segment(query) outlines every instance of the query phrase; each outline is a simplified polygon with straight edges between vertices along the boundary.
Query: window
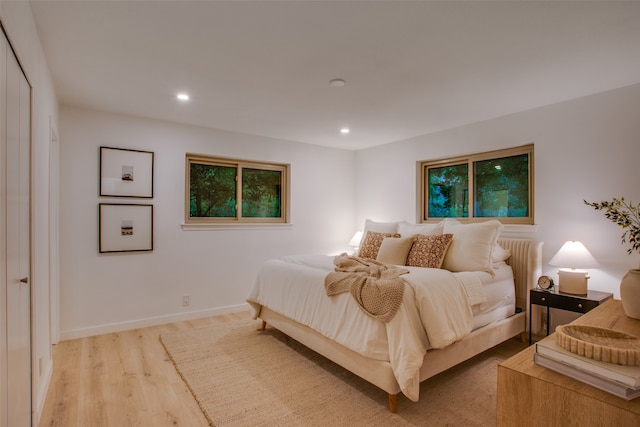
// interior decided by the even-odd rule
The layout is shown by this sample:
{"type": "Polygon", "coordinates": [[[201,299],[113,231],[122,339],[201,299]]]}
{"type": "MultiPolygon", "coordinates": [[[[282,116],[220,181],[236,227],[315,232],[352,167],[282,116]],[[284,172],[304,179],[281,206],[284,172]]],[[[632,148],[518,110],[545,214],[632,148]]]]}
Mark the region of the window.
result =
{"type": "Polygon", "coordinates": [[[265,163],[192,154],[186,154],[186,161],[186,223],[286,223],[288,219],[287,211],[288,203],[288,177],[289,165],[265,163]]]}
{"type": "Polygon", "coordinates": [[[421,222],[445,218],[465,218],[470,221],[492,219],[497,219],[504,223],[519,224],[533,224],[533,144],[520,147],[454,158],[420,162],[420,200],[421,222]]]}

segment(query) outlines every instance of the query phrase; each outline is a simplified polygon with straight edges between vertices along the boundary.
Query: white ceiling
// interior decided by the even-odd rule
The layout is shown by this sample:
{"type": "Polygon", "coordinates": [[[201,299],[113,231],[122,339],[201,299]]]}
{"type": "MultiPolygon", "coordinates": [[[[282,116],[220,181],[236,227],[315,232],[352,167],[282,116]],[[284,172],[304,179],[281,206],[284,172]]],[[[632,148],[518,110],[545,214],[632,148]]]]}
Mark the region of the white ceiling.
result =
{"type": "Polygon", "coordinates": [[[330,1],[30,1],[60,104],[115,112],[295,141],[351,149],[361,149],[525,110],[640,82],[640,2],[586,2],[330,1]],[[192,98],[187,104],[174,99],[179,90],[188,92],[192,98]],[[339,89],[329,86],[330,79],[342,78],[348,83],[339,89]],[[344,125],[352,129],[348,136],[338,132],[344,125]]]}

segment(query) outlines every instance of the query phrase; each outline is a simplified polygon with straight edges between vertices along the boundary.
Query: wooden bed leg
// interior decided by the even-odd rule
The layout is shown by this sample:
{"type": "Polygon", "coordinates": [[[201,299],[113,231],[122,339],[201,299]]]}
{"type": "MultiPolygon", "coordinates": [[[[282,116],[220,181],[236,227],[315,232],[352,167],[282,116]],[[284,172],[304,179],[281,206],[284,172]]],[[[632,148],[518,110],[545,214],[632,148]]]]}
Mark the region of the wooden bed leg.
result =
{"type": "Polygon", "coordinates": [[[258,329],[260,331],[264,331],[266,329],[266,325],[267,325],[266,321],[263,320],[261,324],[258,329]]]}
{"type": "Polygon", "coordinates": [[[388,395],[389,407],[389,411],[392,413],[396,413],[397,407],[397,394],[390,394],[388,395]]]}
{"type": "Polygon", "coordinates": [[[528,342],[528,336],[526,331],[520,333],[520,341],[524,343],[528,342]]]}

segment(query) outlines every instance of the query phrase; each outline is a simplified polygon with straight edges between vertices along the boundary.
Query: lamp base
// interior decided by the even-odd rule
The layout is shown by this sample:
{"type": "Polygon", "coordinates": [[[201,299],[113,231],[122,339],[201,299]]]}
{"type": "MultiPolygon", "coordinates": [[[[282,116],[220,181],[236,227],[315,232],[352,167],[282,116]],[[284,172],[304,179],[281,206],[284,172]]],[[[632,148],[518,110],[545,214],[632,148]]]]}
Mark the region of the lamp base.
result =
{"type": "Polygon", "coordinates": [[[589,280],[588,272],[583,270],[569,269],[560,269],[558,273],[559,279],[558,288],[559,292],[577,295],[586,295],[588,292],[588,278],[589,280]]]}

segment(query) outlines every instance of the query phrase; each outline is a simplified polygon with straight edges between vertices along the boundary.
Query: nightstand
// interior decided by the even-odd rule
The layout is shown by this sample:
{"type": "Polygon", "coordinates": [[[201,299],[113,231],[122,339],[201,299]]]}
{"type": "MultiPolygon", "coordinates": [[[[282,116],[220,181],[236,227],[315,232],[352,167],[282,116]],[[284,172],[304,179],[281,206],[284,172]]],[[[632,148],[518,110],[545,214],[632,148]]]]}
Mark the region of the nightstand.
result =
{"type": "Polygon", "coordinates": [[[545,290],[537,289],[530,289],[529,312],[529,344],[532,345],[532,318],[531,314],[532,305],[538,305],[547,307],[546,335],[549,336],[550,314],[550,308],[554,308],[581,313],[586,313],[606,301],[613,298],[613,293],[590,290],[589,289],[587,295],[575,295],[558,292],[556,289],[550,290],[545,290]]]}

